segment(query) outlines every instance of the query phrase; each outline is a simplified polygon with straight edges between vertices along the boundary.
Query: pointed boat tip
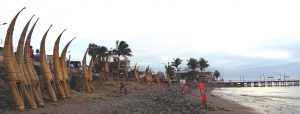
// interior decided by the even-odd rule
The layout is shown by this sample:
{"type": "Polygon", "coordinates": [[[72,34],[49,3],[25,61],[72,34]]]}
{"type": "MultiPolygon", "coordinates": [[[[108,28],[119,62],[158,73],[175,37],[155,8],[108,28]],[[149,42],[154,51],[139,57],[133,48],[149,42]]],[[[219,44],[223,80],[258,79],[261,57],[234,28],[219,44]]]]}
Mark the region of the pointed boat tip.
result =
{"type": "Polygon", "coordinates": [[[60,35],[62,35],[66,30],[65,28],[61,33],[60,35]]]}
{"type": "Polygon", "coordinates": [[[23,7],[18,13],[17,15],[21,13],[25,8],[26,10],[26,7],[23,7]]]}
{"type": "Polygon", "coordinates": [[[51,24],[48,29],[49,32],[50,28],[52,28],[53,24],[51,24]]]}
{"type": "Polygon", "coordinates": [[[41,18],[37,18],[36,23],[39,19],[41,18]]]}
{"type": "Polygon", "coordinates": [[[31,19],[29,20],[34,19],[32,18],[36,15],[32,15],[31,19]]]}
{"type": "Polygon", "coordinates": [[[26,9],[26,7],[24,7],[20,10],[22,11],[26,9]]]}
{"type": "Polygon", "coordinates": [[[25,9],[27,8],[25,7],[24,7],[16,14],[18,15],[25,9]]]}

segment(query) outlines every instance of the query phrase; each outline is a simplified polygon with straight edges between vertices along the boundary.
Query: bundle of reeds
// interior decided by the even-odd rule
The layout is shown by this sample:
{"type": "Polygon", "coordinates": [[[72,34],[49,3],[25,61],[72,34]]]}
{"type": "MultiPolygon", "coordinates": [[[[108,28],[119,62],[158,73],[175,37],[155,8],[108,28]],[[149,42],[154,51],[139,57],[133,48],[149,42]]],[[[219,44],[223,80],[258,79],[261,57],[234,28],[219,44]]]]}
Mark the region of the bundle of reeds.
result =
{"type": "Polygon", "coordinates": [[[152,83],[152,76],[151,71],[149,67],[150,66],[148,66],[145,71],[144,76],[144,81],[149,82],[151,81],[152,83]]]}
{"type": "Polygon", "coordinates": [[[141,79],[141,78],[139,74],[140,74],[139,70],[140,66],[140,64],[135,70],[135,74],[139,82],[141,79]]]}
{"type": "Polygon", "coordinates": [[[89,74],[88,83],[90,87],[91,91],[94,91],[93,80],[93,66],[94,68],[93,58],[91,58],[89,65],[88,72],[89,74]]]}
{"type": "Polygon", "coordinates": [[[65,82],[64,81],[64,80],[61,69],[61,65],[59,59],[59,45],[60,39],[62,35],[66,29],[58,36],[58,37],[55,42],[55,44],[53,52],[53,66],[55,81],[56,87],[59,94],[61,98],[65,99],[66,98],[65,89],[64,91],[64,86],[63,86],[65,82]]]}
{"type": "Polygon", "coordinates": [[[32,34],[37,22],[38,22],[39,19],[36,20],[36,21],[29,32],[29,35],[28,33],[27,38],[25,42],[24,53],[24,60],[26,65],[27,71],[29,75],[31,81],[31,85],[33,89],[31,90],[33,90],[33,94],[37,104],[37,106],[42,107],[44,106],[44,102],[42,98],[40,87],[39,79],[37,74],[32,63],[32,58],[30,56],[30,51],[29,53],[31,38],[32,34]]]}
{"type": "Polygon", "coordinates": [[[66,64],[66,59],[65,61],[67,50],[68,48],[71,43],[76,37],[74,37],[71,41],[70,40],[64,48],[61,54],[60,60],[61,68],[62,76],[64,81],[62,82],[64,82],[63,85],[62,85],[65,91],[65,94],[67,98],[70,98],[71,97],[70,93],[69,80],[68,68],[66,64]]]}
{"type": "Polygon", "coordinates": [[[137,65],[136,63],[135,66],[133,70],[133,74],[136,80],[137,83],[139,80],[139,76],[137,68],[138,70],[137,65]]]}
{"type": "Polygon", "coordinates": [[[33,91],[33,89],[31,85],[31,81],[25,64],[24,59],[24,43],[26,35],[29,25],[31,21],[34,16],[33,15],[29,21],[28,21],[23,30],[20,37],[18,44],[16,55],[17,65],[18,63],[20,74],[21,72],[20,80],[21,86],[20,90],[22,95],[22,97],[26,99],[30,105],[32,109],[36,109],[37,107],[32,91],[33,91]]]}
{"type": "Polygon", "coordinates": [[[86,60],[86,56],[88,51],[88,49],[87,49],[84,55],[82,62],[82,67],[84,79],[84,85],[86,92],[90,93],[91,92],[91,88],[89,82],[89,74],[87,70],[86,60]]]}
{"type": "Polygon", "coordinates": [[[13,33],[16,20],[19,15],[25,8],[22,9],[22,10],[18,12],[11,22],[9,26],[6,34],[4,48],[3,55],[3,59],[5,68],[4,69],[6,74],[4,78],[9,90],[12,99],[16,106],[16,109],[20,111],[24,111],[25,110],[24,103],[21,97],[17,84],[20,80],[18,79],[19,77],[19,73],[16,71],[15,66],[17,64],[13,54],[13,46],[12,42],[13,38],[13,33]]]}
{"type": "Polygon", "coordinates": [[[53,74],[52,73],[47,62],[46,58],[45,45],[46,37],[49,31],[52,26],[53,25],[51,25],[43,36],[40,46],[40,62],[41,68],[43,72],[44,76],[44,81],[46,82],[44,82],[49,95],[52,101],[53,102],[57,102],[57,99],[56,94],[53,88],[54,86],[53,74]]]}
{"type": "Polygon", "coordinates": [[[161,78],[160,74],[157,74],[156,78],[155,79],[157,84],[160,85],[161,84],[160,81],[160,76],[161,78]]]}

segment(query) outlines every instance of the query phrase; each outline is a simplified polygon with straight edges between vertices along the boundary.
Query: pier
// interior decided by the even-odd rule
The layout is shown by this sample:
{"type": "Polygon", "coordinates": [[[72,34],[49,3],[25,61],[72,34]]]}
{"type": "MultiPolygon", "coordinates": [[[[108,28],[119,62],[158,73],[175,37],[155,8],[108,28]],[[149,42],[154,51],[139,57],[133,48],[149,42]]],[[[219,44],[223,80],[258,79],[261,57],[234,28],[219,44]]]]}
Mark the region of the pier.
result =
{"type": "Polygon", "coordinates": [[[253,81],[236,81],[220,82],[216,83],[221,86],[228,87],[264,87],[281,86],[299,86],[299,84],[300,80],[271,80],[265,81],[267,80],[262,81],[260,80],[256,81],[252,80],[253,81]]]}

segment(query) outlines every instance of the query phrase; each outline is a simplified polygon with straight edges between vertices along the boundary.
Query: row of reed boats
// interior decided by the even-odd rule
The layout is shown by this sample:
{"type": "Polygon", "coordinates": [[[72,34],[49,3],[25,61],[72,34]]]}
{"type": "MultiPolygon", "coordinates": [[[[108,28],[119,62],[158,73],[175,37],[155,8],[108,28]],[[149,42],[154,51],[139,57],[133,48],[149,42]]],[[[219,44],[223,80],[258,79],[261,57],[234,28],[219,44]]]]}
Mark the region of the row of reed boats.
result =
{"type": "MultiPolygon", "coordinates": [[[[29,28],[30,23],[34,17],[34,15],[31,17],[24,27],[22,32],[20,36],[16,52],[13,52],[13,35],[15,24],[19,15],[25,8],[17,13],[10,23],[6,33],[5,42],[3,50],[3,58],[4,72],[5,74],[3,78],[8,88],[11,97],[18,111],[25,111],[25,103],[28,103],[31,109],[37,109],[37,107],[44,107],[44,101],[41,93],[41,89],[38,75],[32,63],[32,59],[29,51],[32,34],[37,23],[39,19],[36,19],[35,23],[32,26],[27,35],[27,31],[29,28]]],[[[48,94],[52,102],[57,102],[59,97],[61,99],[66,99],[71,98],[69,83],[69,74],[67,65],[66,60],[66,55],[68,47],[75,38],[68,42],[61,53],[61,56],[59,56],[59,43],[61,38],[63,34],[66,29],[61,32],[57,38],[54,45],[53,56],[53,73],[51,70],[47,62],[46,57],[45,44],[47,35],[53,25],[51,25],[44,34],[41,41],[40,46],[40,66],[42,70],[43,74],[44,83],[48,94]]],[[[92,92],[94,89],[92,82],[92,66],[87,69],[86,64],[86,52],[83,59],[83,70],[84,82],[85,88],[87,92],[92,92]]],[[[89,66],[93,65],[92,59],[89,66]]]]}

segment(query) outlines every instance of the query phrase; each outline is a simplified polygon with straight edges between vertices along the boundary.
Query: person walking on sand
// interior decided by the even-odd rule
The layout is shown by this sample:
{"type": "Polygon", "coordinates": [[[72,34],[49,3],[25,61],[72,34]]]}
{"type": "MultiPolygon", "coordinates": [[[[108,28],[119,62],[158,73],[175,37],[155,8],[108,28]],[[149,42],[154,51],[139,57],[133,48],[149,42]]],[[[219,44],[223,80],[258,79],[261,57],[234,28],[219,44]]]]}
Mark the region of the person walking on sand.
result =
{"type": "Polygon", "coordinates": [[[199,82],[198,85],[199,87],[202,100],[202,102],[203,106],[207,106],[206,92],[206,90],[203,83],[199,82]]]}
{"type": "Polygon", "coordinates": [[[183,95],[187,95],[189,92],[188,84],[186,84],[182,87],[182,91],[183,95]]]}

